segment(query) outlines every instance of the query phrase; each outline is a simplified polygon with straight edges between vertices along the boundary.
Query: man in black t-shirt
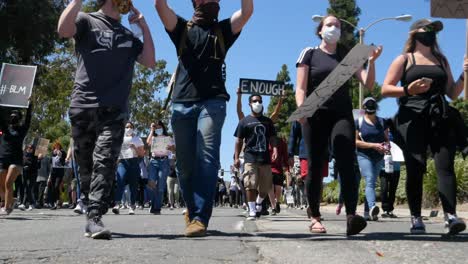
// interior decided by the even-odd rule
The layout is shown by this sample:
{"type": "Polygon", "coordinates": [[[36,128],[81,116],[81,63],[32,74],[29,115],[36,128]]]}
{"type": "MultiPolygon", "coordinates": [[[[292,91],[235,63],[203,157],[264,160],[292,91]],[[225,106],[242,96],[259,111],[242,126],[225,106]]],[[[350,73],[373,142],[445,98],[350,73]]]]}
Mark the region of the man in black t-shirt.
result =
{"type": "Polygon", "coordinates": [[[276,160],[278,154],[277,149],[276,134],[274,126],[271,119],[263,115],[262,96],[253,94],[249,98],[249,103],[252,113],[241,120],[240,121],[234,135],[236,138],[234,161],[236,168],[240,167],[239,157],[243,144],[245,144],[244,153],[244,171],[243,175],[249,209],[249,213],[248,220],[253,220],[260,215],[262,209],[261,205],[264,199],[268,194],[272,187],[273,183],[271,167],[271,160],[276,160]],[[269,144],[273,145],[273,152],[270,160],[269,144]]]}
{"type": "Polygon", "coordinates": [[[253,12],[253,0],[242,0],[242,10],[237,11],[230,19],[218,21],[219,5],[219,0],[192,0],[195,11],[193,18],[189,21],[177,16],[173,10],[169,7],[166,0],[155,0],[156,9],[177,51],[179,58],[179,63],[172,94],[173,110],[171,123],[174,133],[176,146],[177,166],[182,193],[187,206],[185,235],[189,237],[204,236],[212,213],[217,176],[220,165],[219,158],[220,154],[221,132],[226,114],[226,101],[230,99],[225,86],[224,64],[226,52],[234,43],[253,12]]]}
{"type": "Polygon", "coordinates": [[[85,230],[85,235],[96,239],[108,239],[111,235],[110,231],[105,228],[100,217],[107,211],[110,193],[115,175],[116,163],[123,140],[124,128],[128,113],[128,99],[130,91],[135,61],[147,67],[155,67],[155,54],[153,42],[148,26],[140,12],[133,7],[130,0],[98,0],[99,12],[87,13],[80,12],[82,5],[82,0],[72,0],[61,15],[58,26],[58,32],[61,37],[74,38],[78,63],[72,95],[69,115],[71,122],[76,162],[78,162],[81,186],[81,198],[84,204],[88,206],[87,223],[85,230]],[[131,9],[135,14],[129,17],[129,22],[137,24],[143,32],[143,43],[129,30],[120,23],[121,14],[127,14],[131,9]]]}

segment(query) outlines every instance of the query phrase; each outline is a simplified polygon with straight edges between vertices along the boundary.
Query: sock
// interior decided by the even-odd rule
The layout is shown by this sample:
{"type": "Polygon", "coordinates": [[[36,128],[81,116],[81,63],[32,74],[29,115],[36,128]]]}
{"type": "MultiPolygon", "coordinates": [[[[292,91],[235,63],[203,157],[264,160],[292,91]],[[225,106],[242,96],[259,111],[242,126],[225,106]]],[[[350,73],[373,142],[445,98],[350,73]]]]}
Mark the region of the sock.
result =
{"type": "Polygon", "coordinates": [[[257,204],[256,207],[257,212],[261,212],[262,210],[262,203],[264,199],[264,198],[259,197],[261,196],[257,196],[256,203],[257,204]]]}
{"type": "Polygon", "coordinates": [[[256,213],[256,206],[255,202],[248,202],[249,210],[249,215],[255,215],[256,213]]]}

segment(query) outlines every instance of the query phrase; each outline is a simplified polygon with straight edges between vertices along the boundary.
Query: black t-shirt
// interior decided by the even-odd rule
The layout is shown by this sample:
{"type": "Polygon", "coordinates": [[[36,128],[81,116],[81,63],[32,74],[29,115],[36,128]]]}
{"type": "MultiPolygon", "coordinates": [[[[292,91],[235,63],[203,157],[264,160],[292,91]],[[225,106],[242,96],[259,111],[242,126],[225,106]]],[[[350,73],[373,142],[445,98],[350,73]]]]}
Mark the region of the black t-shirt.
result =
{"type": "Polygon", "coordinates": [[[131,87],[135,61],[143,49],[143,43],[137,38],[135,38],[131,31],[124,27],[119,21],[107,16],[100,12],[90,13],[83,13],[79,12],[76,22],[77,31],[74,37],[76,42],[75,46],[78,62],[71,102],[71,107],[85,108],[106,107],[117,107],[123,111],[127,111],[128,105],[128,99],[131,87]]]}
{"type": "Polygon", "coordinates": [[[240,121],[234,135],[235,137],[243,139],[245,142],[244,157],[245,163],[250,163],[269,164],[271,163],[269,150],[270,138],[276,135],[275,129],[273,123],[271,119],[265,116],[255,117],[251,115],[248,115],[240,121]]]}
{"type": "Polygon", "coordinates": [[[13,126],[9,125],[7,120],[0,120],[0,130],[2,131],[2,135],[0,137],[0,159],[5,158],[13,159],[12,163],[13,162],[21,163],[15,165],[22,165],[23,161],[23,142],[29,128],[30,123],[31,119],[32,110],[30,106],[27,111],[26,117],[24,123],[17,126],[13,126]]]}
{"type": "MultiPolygon", "coordinates": [[[[309,96],[320,84],[339,64],[342,59],[336,54],[327,54],[319,48],[310,48],[310,47],[303,50],[296,64],[296,68],[301,64],[309,65],[309,71],[307,87],[307,96],[309,96]]],[[[320,109],[331,110],[342,113],[343,112],[348,112],[352,110],[352,102],[347,88],[348,86],[346,82],[325,104],[320,107],[320,109]]]]}
{"type": "MultiPolygon", "coordinates": [[[[229,96],[226,89],[223,77],[222,70],[224,60],[215,30],[215,26],[201,26],[194,24],[192,28],[188,31],[185,49],[181,57],[181,61],[172,97],[173,102],[193,102],[217,97],[229,100],[229,96]]],[[[224,38],[224,43],[226,51],[232,46],[240,34],[233,35],[230,19],[226,19],[217,23],[224,38]]],[[[173,32],[167,31],[175,47],[178,51],[183,32],[187,29],[187,21],[179,16],[177,24],[173,32]]]]}

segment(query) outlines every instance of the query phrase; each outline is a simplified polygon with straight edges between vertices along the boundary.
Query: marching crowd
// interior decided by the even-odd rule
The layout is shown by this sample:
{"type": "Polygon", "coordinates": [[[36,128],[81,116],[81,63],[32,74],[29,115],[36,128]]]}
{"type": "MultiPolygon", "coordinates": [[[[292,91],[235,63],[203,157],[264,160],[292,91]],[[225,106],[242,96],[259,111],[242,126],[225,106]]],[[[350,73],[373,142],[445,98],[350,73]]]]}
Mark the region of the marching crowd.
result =
{"type": "MultiPolygon", "coordinates": [[[[155,66],[155,50],[149,27],[141,13],[127,0],[98,0],[99,12],[81,13],[82,0],[73,0],[63,12],[58,24],[58,32],[61,37],[74,39],[78,64],[69,113],[73,142],[67,154],[59,144],[54,144],[52,154],[34,157],[34,146],[28,146],[24,154],[22,145],[31,120],[32,106],[28,109],[24,123],[20,111],[12,111],[7,120],[1,120],[0,169],[0,193],[2,200],[2,214],[9,215],[14,209],[14,183],[18,181],[16,191],[20,209],[45,206],[55,209],[60,205],[62,183],[67,171],[64,164],[69,163],[74,176],[69,186],[70,200],[76,211],[86,214],[85,236],[97,239],[109,239],[112,233],[103,224],[102,218],[109,208],[117,215],[126,204],[130,215],[148,203],[150,213],[157,215],[165,203],[171,208],[185,204],[185,236],[206,236],[214,205],[224,205],[226,196],[232,206],[243,204],[247,210],[247,220],[256,220],[271,206],[271,214],[280,214],[283,189],[287,200],[293,200],[292,186],[299,207],[307,207],[311,233],[327,233],[320,211],[324,175],[328,175],[330,160],[333,173],[340,182],[340,203],[336,210],[339,215],[343,206],[346,214],[346,235],[359,234],[367,225],[367,220],[377,220],[381,210],[376,204],[375,183],[381,174],[384,217],[394,217],[393,206],[398,177],[398,165],[391,162],[389,144],[390,138],[403,149],[407,176],[406,187],[411,217],[410,233],[425,233],[425,226],[421,216],[423,176],[425,172],[428,147],[434,157],[438,176],[440,198],[444,212],[446,232],[454,236],[466,229],[466,223],[456,215],[456,179],[454,161],[457,149],[467,154],[466,129],[459,112],[448,105],[445,95],[455,100],[463,90],[463,74],[455,81],[448,61],[438,47],[436,35],[444,28],[441,22],[420,19],[411,26],[403,54],[398,56],[390,66],[381,91],[383,96],[398,98],[399,107],[395,118],[386,120],[377,116],[378,104],[374,98],[366,98],[362,104],[365,114],[355,120],[347,84],[343,85],[312,115],[292,123],[289,140],[278,134],[276,122],[281,106],[281,99],[270,117],[265,116],[262,95],[251,94],[248,99],[251,112],[244,116],[239,92],[237,103],[238,125],[234,134],[235,146],[233,157],[234,175],[228,189],[223,179],[219,179],[221,131],[226,117],[226,101],[230,99],[225,86],[226,70],[225,57],[253,13],[253,0],[242,0],[242,8],[228,19],[218,20],[220,0],[192,0],[195,15],[188,21],[177,15],[165,0],[155,0],[155,8],[177,52],[179,62],[171,89],[172,110],[171,123],[173,137],[169,136],[165,125],[160,121],[152,124],[146,143],[136,135],[133,124],[128,121],[128,102],[135,61],[150,68],[155,66]],[[357,213],[360,176],[366,181],[364,218],[357,213]],[[142,34],[142,41],[120,23],[121,14],[130,13],[129,22],[138,26],[142,34]]],[[[335,16],[329,15],[322,19],[315,32],[320,41],[319,47],[303,49],[297,61],[297,76],[295,94],[297,107],[302,107],[308,96],[313,96],[319,85],[339,64],[348,53],[338,43],[341,36],[341,21],[335,16]]],[[[375,63],[383,49],[378,46],[369,55],[368,64],[355,72],[354,77],[371,91],[375,83],[375,63]]],[[[468,58],[462,67],[468,71],[468,58]]]]}

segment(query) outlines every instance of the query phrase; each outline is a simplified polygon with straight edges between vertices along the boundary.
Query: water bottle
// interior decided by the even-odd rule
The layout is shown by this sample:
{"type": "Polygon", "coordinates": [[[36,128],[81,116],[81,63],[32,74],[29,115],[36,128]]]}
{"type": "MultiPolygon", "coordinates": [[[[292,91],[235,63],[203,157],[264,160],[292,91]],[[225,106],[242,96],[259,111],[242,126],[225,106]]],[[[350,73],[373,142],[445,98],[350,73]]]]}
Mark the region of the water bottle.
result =
{"type": "Polygon", "coordinates": [[[387,152],[384,156],[384,160],[385,166],[384,164],[385,170],[385,172],[390,174],[394,172],[393,160],[392,156],[390,152],[387,152]]]}
{"type": "MultiPolygon", "coordinates": [[[[136,38],[140,38],[144,35],[143,34],[141,27],[136,23],[130,23],[130,27],[132,32],[136,38]]],[[[129,16],[133,16],[135,14],[132,9],[129,14],[129,16]]]]}

